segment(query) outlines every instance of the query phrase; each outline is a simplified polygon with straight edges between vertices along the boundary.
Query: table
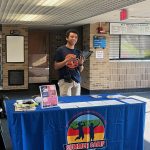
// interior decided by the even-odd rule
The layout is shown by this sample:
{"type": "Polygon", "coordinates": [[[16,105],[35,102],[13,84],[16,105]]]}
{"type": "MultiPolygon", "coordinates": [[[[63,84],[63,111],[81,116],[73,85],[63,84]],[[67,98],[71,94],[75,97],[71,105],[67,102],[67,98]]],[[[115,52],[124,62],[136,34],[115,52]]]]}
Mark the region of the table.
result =
{"type": "Polygon", "coordinates": [[[56,107],[45,109],[41,109],[40,106],[34,111],[19,112],[15,112],[13,104],[14,104],[15,100],[9,100],[5,101],[5,105],[7,114],[9,128],[10,134],[12,140],[13,150],[67,150],[78,149],[82,150],[91,149],[97,149],[103,148],[103,150],[143,150],[143,136],[144,132],[145,112],[145,103],[139,100],[135,100],[129,99],[125,100],[113,99],[109,100],[105,94],[101,96],[103,97],[94,98],[89,95],[83,96],[59,97],[59,102],[62,103],[78,102],[78,108],[64,108],[56,107]],[[86,108],[84,102],[88,102],[86,108]],[[102,103],[98,104],[98,101],[102,103]]]}

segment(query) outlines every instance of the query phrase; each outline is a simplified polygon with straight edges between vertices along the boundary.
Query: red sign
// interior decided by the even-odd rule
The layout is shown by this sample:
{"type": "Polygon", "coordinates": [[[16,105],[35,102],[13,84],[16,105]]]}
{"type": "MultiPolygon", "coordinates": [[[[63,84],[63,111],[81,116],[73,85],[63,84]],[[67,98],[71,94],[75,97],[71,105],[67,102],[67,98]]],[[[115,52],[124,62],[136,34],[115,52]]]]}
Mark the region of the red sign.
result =
{"type": "Polygon", "coordinates": [[[122,9],[120,12],[120,20],[123,21],[121,20],[126,20],[128,16],[127,15],[127,10],[126,9],[122,9]]]}

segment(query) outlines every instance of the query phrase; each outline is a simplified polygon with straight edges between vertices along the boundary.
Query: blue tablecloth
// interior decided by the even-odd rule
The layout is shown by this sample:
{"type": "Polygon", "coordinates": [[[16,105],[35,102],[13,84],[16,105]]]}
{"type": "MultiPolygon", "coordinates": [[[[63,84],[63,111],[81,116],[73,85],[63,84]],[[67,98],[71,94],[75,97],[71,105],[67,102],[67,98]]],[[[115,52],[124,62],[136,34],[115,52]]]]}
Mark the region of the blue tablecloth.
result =
{"type": "MultiPolygon", "coordinates": [[[[131,104],[127,103],[122,104],[118,105],[113,105],[99,106],[78,108],[64,109],[60,109],[59,107],[55,107],[46,109],[41,109],[40,106],[34,111],[19,112],[15,112],[13,104],[14,104],[15,100],[6,100],[5,105],[7,114],[9,129],[12,141],[13,150],[66,150],[78,149],[82,150],[91,149],[115,150],[143,150],[143,136],[144,132],[145,112],[145,103],[143,102],[131,104]]],[[[88,95],[86,96],[63,97],[59,97],[59,102],[81,102],[99,100],[105,100],[107,99],[106,95],[103,95],[102,98],[95,99],[88,95]]]]}

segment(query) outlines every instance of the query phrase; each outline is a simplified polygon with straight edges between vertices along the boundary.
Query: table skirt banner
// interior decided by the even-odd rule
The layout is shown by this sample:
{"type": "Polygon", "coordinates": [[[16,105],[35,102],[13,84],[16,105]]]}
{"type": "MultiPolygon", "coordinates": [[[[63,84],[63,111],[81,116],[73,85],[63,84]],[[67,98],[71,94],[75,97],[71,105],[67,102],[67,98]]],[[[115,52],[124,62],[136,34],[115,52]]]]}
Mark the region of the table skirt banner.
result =
{"type": "Polygon", "coordinates": [[[10,132],[12,139],[13,150],[79,150],[87,150],[93,149],[97,150],[101,149],[106,150],[143,150],[143,135],[144,131],[145,109],[145,103],[140,103],[132,105],[122,105],[110,106],[94,107],[84,108],[62,109],[47,109],[40,111],[18,112],[10,113],[8,110],[9,108],[7,103],[6,103],[8,119],[10,132]]]}

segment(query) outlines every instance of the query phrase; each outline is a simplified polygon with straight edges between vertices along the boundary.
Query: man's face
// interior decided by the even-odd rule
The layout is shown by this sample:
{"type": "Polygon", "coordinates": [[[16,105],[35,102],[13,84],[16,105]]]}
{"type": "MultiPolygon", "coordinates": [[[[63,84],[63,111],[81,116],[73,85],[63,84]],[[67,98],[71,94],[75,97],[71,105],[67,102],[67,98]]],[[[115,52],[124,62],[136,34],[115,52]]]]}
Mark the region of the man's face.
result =
{"type": "Polygon", "coordinates": [[[75,33],[70,32],[69,36],[66,38],[67,42],[71,45],[75,45],[76,44],[78,39],[78,35],[75,33]]]}

